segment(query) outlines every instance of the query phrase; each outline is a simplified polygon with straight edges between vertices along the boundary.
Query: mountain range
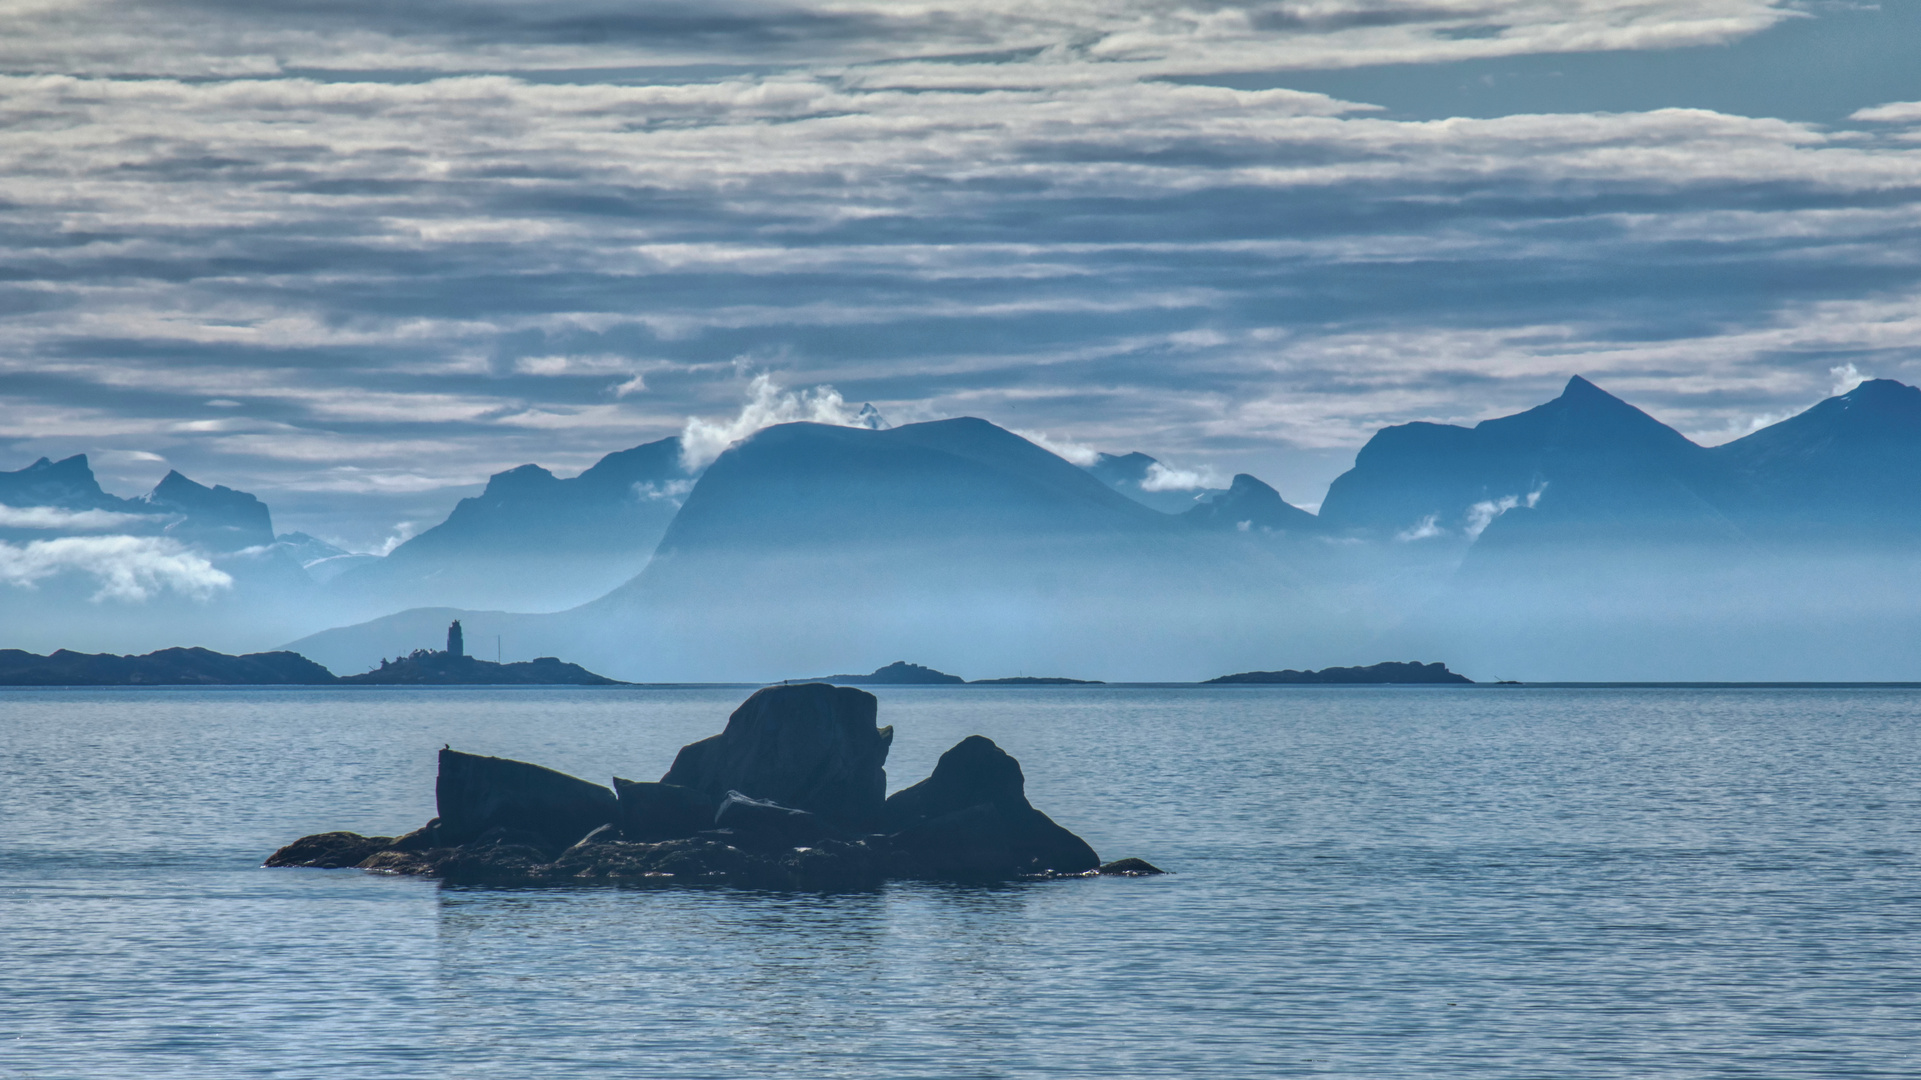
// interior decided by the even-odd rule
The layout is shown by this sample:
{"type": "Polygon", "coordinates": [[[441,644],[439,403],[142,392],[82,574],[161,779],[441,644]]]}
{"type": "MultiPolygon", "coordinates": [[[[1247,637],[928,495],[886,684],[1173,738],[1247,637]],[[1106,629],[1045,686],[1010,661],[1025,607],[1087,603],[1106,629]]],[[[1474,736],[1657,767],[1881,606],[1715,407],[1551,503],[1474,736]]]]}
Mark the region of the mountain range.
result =
{"type": "Polygon", "coordinates": [[[395,607],[454,605],[540,611],[563,609],[596,598],[634,576],[645,565],[693,484],[682,464],[680,439],[668,438],[609,454],[576,477],[562,478],[532,463],[492,475],[481,495],[459,501],[446,520],[399,545],[383,559],[369,559],[344,570],[329,586],[340,602],[389,610],[395,607]]]}
{"type": "Polygon", "coordinates": [[[968,668],[1056,668],[1131,680],[1344,662],[1359,649],[1438,654],[1495,674],[1547,677],[1914,677],[1921,667],[1903,644],[1916,626],[1915,541],[1921,534],[1921,389],[1876,379],[1728,444],[1706,448],[1577,375],[1552,402],[1469,427],[1415,422],[1378,431],[1311,515],[1250,474],[1209,489],[1142,453],[1103,454],[1083,468],[984,420],[967,417],[893,427],[778,424],[739,440],[702,472],[686,470],[676,438],[619,450],[573,478],[531,464],[497,474],[439,524],[380,557],[351,553],[302,533],[274,537],[267,507],[252,495],[170,474],[147,495],[127,500],[102,492],[82,456],[0,475],[0,539],[24,551],[36,541],[133,539],[232,582],[182,597],[157,580],[141,605],[105,597],[79,561],[0,588],[0,605],[58,598],[63,632],[114,616],[121,638],[94,626],[92,639],[30,644],[170,644],[128,633],[140,612],[166,611],[169,627],[227,627],[231,644],[290,647],[344,672],[426,644],[451,617],[509,642],[517,655],[566,655],[619,678],[650,681],[795,677],[909,653],[968,668]]]}

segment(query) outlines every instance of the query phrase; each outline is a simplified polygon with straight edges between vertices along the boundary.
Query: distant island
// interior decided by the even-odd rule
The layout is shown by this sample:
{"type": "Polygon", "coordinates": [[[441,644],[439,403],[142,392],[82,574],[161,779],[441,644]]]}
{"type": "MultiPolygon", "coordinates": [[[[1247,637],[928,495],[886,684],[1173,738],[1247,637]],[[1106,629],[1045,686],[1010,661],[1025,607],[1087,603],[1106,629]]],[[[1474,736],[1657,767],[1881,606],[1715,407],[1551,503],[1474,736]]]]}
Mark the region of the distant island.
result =
{"type": "Polygon", "coordinates": [[[77,653],[62,649],[46,656],[13,649],[0,649],[0,686],[321,685],[628,685],[552,657],[505,664],[482,661],[466,655],[458,620],[449,629],[447,651],[419,650],[360,675],[338,677],[325,667],[291,651],[230,655],[197,647],[164,649],[143,656],[77,653]]]}
{"type": "Polygon", "coordinates": [[[1473,685],[1473,680],[1449,671],[1443,663],[1384,662],[1364,667],[1332,667],[1316,671],[1293,670],[1244,672],[1206,680],[1204,684],[1377,685],[1384,684],[1473,685]]]}
{"type": "Polygon", "coordinates": [[[1085,680],[1057,677],[1015,677],[977,680],[970,681],[920,665],[897,660],[867,675],[852,674],[824,676],[806,680],[792,680],[802,682],[818,682],[845,685],[1105,685],[1097,680],[1085,680]]]}
{"type": "Polygon", "coordinates": [[[1058,686],[1065,685],[1106,685],[1102,680],[1086,680],[1058,677],[1035,677],[1021,676],[990,679],[974,680],[968,685],[1058,686]]]}
{"type": "Polygon", "coordinates": [[[380,667],[364,673],[340,678],[340,683],[363,685],[627,685],[620,681],[605,677],[554,657],[541,657],[531,661],[508,663],[487,662],[465,654],[462,626],[457,619],[449,626],[446,650],[442,651],[419,649],[404,657],[381,661],[380,667]]]}
{"type": "Polygon", "coordinates": [[[928,667],[897,660],[866,675],[849,674],[824,676],[794,682],[818,682],[845,685],[958,685],[966,683],[961,677],[937,671],[928,667]]]}
{"type": "Polygon", "coordinates": [[[336,677],[326,668],[294,652],[280,651],[239,655],[224,654],[197,647],[174,647],[143,655],[85,654],[62,649],[45,656],[14,649],[0,650],[0,686],[316,685],[336,683],[336,677]]]}

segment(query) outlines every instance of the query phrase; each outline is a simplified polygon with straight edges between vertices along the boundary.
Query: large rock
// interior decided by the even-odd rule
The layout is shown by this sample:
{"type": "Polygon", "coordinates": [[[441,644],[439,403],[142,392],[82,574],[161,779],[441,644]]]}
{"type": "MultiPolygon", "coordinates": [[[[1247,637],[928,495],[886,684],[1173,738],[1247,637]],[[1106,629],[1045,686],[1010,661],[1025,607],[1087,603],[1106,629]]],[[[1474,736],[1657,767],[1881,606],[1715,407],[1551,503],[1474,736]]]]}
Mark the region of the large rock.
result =
{"type": "Polygon", "coordinates": [[[654,782],[637,782],[615,776],[614,784],[619,806],[618,824],[624,841],[650,843],[690,837],[696,833],[714,828],[718,803],[695,789],[678,785],[654,782]]]}
{"type": "Polygon", "coordinates": [[[931,777],[886,799],[883,820],[896,866],[902,873],[926,877],[996,877],[1040,873],[1081,873],[1099,868],[1100,860],[1089,844],[1030,805],[1024,793],[1024,776],[1017,761],[989,739],[972,735],[942,755],[931,777]]]}
{"type": "Polygon", "coordinates": [[[886,788],[885,765],[893,728],[876,728],[877,700],[865,691],[816,683],[763,688],[735,710],[722,734],[683,747],[662,783],[695,789],[718,805],[730,791],[816,814],[833,826],[855,832],[872,832],[881,820],[886,788]]]}
{"type": "Polygon", "coordinates": [[[444,748],[440,753],[436,795],[439,813],[438,842],[446,847],[465,844],[496,828],[534,834],[552,851],[565,849],[599,826],[616,820],[619,806],[612,790],[544,767],[507,759],[467,754],[444,748]]]}
{"type": "Polygon", "coordinates": [[[817,815],[801,810],[781,806],[769,801],[753,799],[736,791],[730,791],[717,812],[715,822],[717,829],[728,832],[741,844],[757,848],[800,847],[816,845],[829,840],[847,840],[851,838],[839,833],[817,815]]]}

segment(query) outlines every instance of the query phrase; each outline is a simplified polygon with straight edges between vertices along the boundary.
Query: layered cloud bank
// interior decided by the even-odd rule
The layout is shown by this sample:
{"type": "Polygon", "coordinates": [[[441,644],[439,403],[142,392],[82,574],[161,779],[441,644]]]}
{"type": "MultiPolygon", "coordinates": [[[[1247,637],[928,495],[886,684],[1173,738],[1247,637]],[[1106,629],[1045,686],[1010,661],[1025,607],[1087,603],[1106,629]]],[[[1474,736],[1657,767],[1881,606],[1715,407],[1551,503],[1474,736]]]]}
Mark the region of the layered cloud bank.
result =
{"type": "Polygon", "coordinates": [[[1425,119],[1288,85],[1319,71],[1613,51],[1740,49],[1818,24],[1874,27],[1904,16],[1757,0],[1175,3],[876,3],[261,5],[182,2],[22,7],[0,47],[0,270],[0,437],[24,458],[92,450],[101,468],[146,484],[169,463],[277,496],[284,522],[317,529],[339,494],[362,495],[368,518],[335,536],[370,548],[403,520],[435,520],[490,473],[531,459],[582,469],[607,448],[680,433],[693,467],[753,425],[783,419],[856,420],[847,403],[872,402],[894,422],[974,414],[1072,446],[1136,446],[1192,469],[1256,470],[1308,504],[1376,427],[1412,419],[1473,420],[1536,400],[1574,368],[1603,377],[1700,441],[1724,441],[1820,399],[1835,367],[1915,377],[1921,108],[1871,99],[1823,124],[1696,108],[1538,113],[1523,93],[1498,117],[1425,119]]]}

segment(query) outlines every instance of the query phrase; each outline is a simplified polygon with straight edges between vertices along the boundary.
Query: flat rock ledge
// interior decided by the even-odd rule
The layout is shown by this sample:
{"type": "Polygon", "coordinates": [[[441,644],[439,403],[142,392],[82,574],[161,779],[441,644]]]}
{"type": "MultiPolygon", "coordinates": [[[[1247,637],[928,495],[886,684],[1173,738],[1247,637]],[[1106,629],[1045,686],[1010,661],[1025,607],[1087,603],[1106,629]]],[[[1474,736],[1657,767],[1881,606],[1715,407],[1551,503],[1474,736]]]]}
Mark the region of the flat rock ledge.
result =
{"type": "MultiPolygon", "coordinates": [[[[718,834],[650,843],[589,837],[554,857],[539,847],[534,836],[499,835],[452,847],[420,846],[401,838],[330,832],[302,838],[276,851],[264,864],[269,867],[356,868],[377,873],[435,878],[451,884],[500,885],[604,884],[630,886],[714,885],[750,889],[813,891],[856,891],[876,888],[889,879],[922,879],[908,854],[894,850],[883,837],[853,841],[826,840],[814,845],[780,848],[742,845],[733,837],[718,834]]],[[[1012,876],[1028,880],[1105,876],[1149,876],[1165,873],[1142,859],[1128,857],[1081,872],[1036,871],[1012,876]]],[[[934,880],[953,880],[952,875],[935,875],[934,880]]]]}
{"type": "Polygon", "coordinates": [[[868,890],[890,880],[973,882],[1162,874],[1160,869],[1135,857],[1104,863],[1086,842],[1029,803],[1020,763],[983,736],[971,736],[943,754],[930,777],[887,797],[884,764],[894,731],[876,726],[875,698],[855,688],[809,684],[764,688],[736,710],[722,734],[685,746],[660,782],[615,779],[612,789],[530,763],[441,749],[435,792],[438,816],[410,834],[377,837],[339,831],[308,835],[274,852],[264,863],[270,867],[344,868],[493,886],[582,884],[726,886],[753,889],[821,891],[868,890]]]}

